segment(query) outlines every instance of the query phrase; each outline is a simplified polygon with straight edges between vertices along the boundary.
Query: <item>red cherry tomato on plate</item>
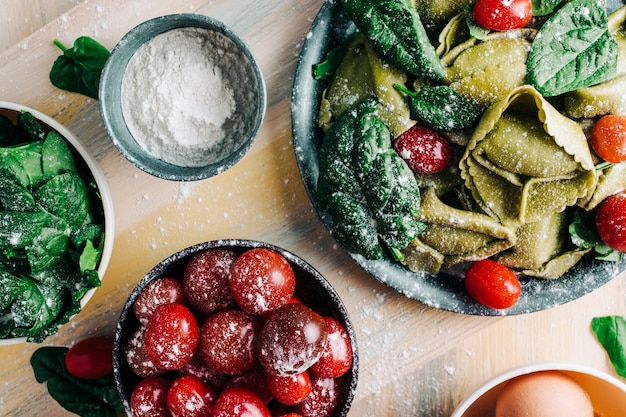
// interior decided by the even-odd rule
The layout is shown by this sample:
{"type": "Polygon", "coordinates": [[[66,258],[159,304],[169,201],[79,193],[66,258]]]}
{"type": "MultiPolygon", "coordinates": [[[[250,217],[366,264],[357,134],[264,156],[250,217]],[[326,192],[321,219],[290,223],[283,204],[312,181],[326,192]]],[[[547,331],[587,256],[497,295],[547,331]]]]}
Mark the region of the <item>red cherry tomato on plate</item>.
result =
{"type": "Polygon", "coordinates": [[[596,225],[601,239],[610,247],[615,250],[622,252],[626,252],[626,192],[622,192],[608,197],[600,204],[596,213],[596,225]]]}
{"type": "Polygon", "coordinates": [[[212,314],[214,312],[229,307],[233,302],[229,286],[229,279],[230,269],[234,261],[238,255],[234,250],[223,248],[214,248],[194,255],[187,265],[183,277],[183,285],[185,293],[191,305],[200,312],[206,315],[212,314]]]}
{"type": "Polygon", "coordinates": [[[210,417],[271,417],[270,413],[263,401],[250,391],[246,389],[235,387],[223,389],[210,413],[210,417]]]}
{"type": "Polygon", "coordinates": [[[260,324],[256,317],[240,310],[222,310],[208,317],[201,327],[200,332],[200,341],[199,354],[206,364],[220,372],[230,375],[242,374],[252,368],[258,359],[256,350],[257,340],[260,329],[260,324]]]}
{"type": "Polygon", "coordinates": [[[293,375],[305,371],[320,358],[325,348],[328,335],[326,323],[323,317],[305,305],[296,303],[283,306],[270,315],[261,330],[258,339],[258,353],[260,363],[264,366],[268,373],[283,376],[293,375]]]}
{"type": "Polygon", "coordinates": [[[337,408],[345,390],[345,386],[343,378],[328,378],[312,375],[312,392],[305,400],[293,406],[295,412],[299,414],[303,417],[329,417],[337,408]]]}
{"type": "Polygon", "coordinates": [[[100,337],[91,337],[78,342],[69,349],[65,357],[65,364],[68,371],[73,376],[84,379],[93,379],[103,377],[109,374],[113,371],[113,342],[108,339],[100,337]]]}
{"type": "Polygon", "coordinates": [[[144,336],[144,341],[148,356],[155,366],[161,369],[172,370],[182,367],[193,357],[199,342],[199,327],[193,314],[186,306],[178,303],[171,303],[160,306],[149,319],[144,336]]]}
{"type": "Polygon", "coordinates": [[[164,304],[175,302],[185,304],[185,298],[182,286],[180,282],[173,278],[165,277],[154,280],[147,285],[137,297],[133,304],[133,309],[136,316],[144,326],[157,308],[164,304]]]}
{"type": "Polygon", "coordinates": [[[242,253],[234,262],[231,268],[229,282],[233,298],[242,309],[251,314],[260,315],[273,311],[286,304],[293,297],[296,281],[294,272],[288,261],[278,252],[264,248],[254,248],[242,253]]]}
{"type": "Polygon", "coordinates": [[[163,377],[147,377],[139,381],[131,394],[130,405],[133,417],[172,417],[167,405],[167,393],[171,385],[171,381],[163,377]]]}
{"type": "Polygon", "coordinates": [[[497,309],[507,309],[515,305],[521,294],[521,285],[517,277],[511,269],[497,262],[487,259],[476,261],[471,265],[466,272],[465,277],[465,287],[469,294],[473,298],[478,302],[490,308],[497,309]]]}
{"type": "Polygon", "coordinates": [[[189,375],[184,375],[174,379],[167,393],[167,405],[173,417],[206,417],[209,413],[215,402],[217,397],[216,391],[207,383],[197,376],[189,375]]]}
{"type": "Polygon", "coordinates": [[[612,115],[607,115],[600,118],[595,124],[591,134],[591,144],[596,154],[606,161],[613,163],[620,163],[626,160],[626,116],[612,115]]]}
{"type": "Polygon", "coordinates": [[[307,371],[298,374],[286,376],[280,376],[267,373],[267,385],[274,398],[281,403],[287,405],[291,405],[299,403],[305,399],[312,392],[312,385],[310,377],[307,371]]]}
{"type": "Polygon", "coordinates": [[[328,377],[338,377],[344,375],[350,368],[352,364],[353,353],[351,344],[348,333],[342,323],[332,317],[324,316],[328,330],[328,334],[326,346],[319,360],[311,366],[311,371],[319,376],[328,377]]]}
{"type": "Polygon", "coordinates": [[[473,15],[475,20],[481,27],[492,30],[503,31],[522,28],[528,24],[532,17],[532,4],[531,0],[478,0],[473,9],[473,15]]]}
{"type": "Polygon", "coordinates": [[[435,131],[419,125],[414,125],[395,139],[394,144],[394,148],[398,154],[407,164],[413,172],[423,174],[433,174],[441,171],[446,168],[451,158],[451,153],[450,146],[445,138],[435,131]]]}

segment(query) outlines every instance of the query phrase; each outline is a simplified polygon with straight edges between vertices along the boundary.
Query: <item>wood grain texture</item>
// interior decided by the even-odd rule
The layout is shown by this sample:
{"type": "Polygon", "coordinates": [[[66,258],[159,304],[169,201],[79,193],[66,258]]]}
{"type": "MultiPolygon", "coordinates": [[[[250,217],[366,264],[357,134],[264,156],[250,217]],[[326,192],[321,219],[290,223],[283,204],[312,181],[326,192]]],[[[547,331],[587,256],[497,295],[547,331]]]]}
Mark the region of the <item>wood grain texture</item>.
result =
{"type": "MultiPolygon", "coordinates": [[[[357,393],[350,416],[449,416],[456,405],[470,392],[491,377],[510,368],[536,361],[566,361],[588,365],[614,375],[607,357],[591,333],[589,325],[592,316],[626,313],[624,275],[579,300],[542,312],[514,317],[473,317],[444,312],[410,300],[383,285],[360,268],[333,241],[312,208],[299,175],[292,144],[290,113],[291,88],[298,55],[311,23],[323,0],[256,0],[144,0],[34,1],[43,9],[15,0],[3,1],[2,36],[0,47],[0,99],[28,105],[48,114],[69,127],[95,156],[110,185],[116,217],[115,244],[111,263],[102,285],[83,312],[44,344],[63,346],[92,335],[112,336],[121,307],[137,281],[160,260],[182,248],[203,241],[222,238],[247,238],[265,241],[286,248],[305,259],[326,276],[347,305],[357,332],[361,364],[357,393]],[[116,151],[104,130],[96,101],[54,88],[48,81],[49,70],[59,51],[51,44],[54,37],[70,44],[77,36],[90,35],[111,49],[130,28],[152,17],[177,12],[201,13],[220,19],[233,28],[249,44],[261,66],[268,90],[268,107],[264,125],[250,151],[237,165],[215,178],[193,183],[175,183],[153,178],[134,167],[116,151]],[[26,31],[14,25],[25,20],[33,24],[26,31]]],[[[28,358],[38,346],[28,344],[0,348],[0,415],[53,417],[68,415],[34,379],[28,358]]]]}

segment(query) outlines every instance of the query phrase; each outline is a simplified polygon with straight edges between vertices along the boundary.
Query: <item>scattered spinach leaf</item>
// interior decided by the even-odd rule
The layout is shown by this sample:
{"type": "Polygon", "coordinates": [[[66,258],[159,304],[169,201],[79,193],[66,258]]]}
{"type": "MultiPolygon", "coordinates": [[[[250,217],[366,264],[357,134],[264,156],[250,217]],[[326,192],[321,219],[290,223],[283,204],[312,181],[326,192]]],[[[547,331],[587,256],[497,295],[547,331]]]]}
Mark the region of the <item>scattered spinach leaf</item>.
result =
{"type": "Polygon", "coordinates": [[[124,408],[117,392],[114,379],[112,373],[102,378],[88,380],[75,377],[68,372],[65,363],[65,356],[69,349],[65,347],[50,347],[41,347],[33,353],[30,361],[37,382],[46,383],[49,395],[65,409],[82,417],[117,417],[124,408]]]}
{"type": "Polygon", "coordinates": [[[397,84],[393,87],[402,92],[411,98],[411,116],[417,120],[425,123],[436,129],[447,131],[458,130],[471,126],[478,120],[480,114],[473,104],[467,99],[455,90],[447,86],[440,86],[424,87],[415,92],[409,90],[403,86],[397,84]]]}
{"type": "Polygon", "coordinates": [[[360,31],[364,33],[376,51],[391,64],[398,68],[418,77],[424,77],[436,81],[443,81],[445,77],[443,66],[425,30],[417,11],[409,0],[340,0],[341,5],[360,31]]]}
{"type": "Polygon", "coordinates": [[[397,260],[401,260],[403,256],[401,252],[426,227],[417,218],[420,202],[420,193],[414,176],[406,164],[392,148],[390,132],[383,122],[374,115],[378,101],[372,97],[368,97],[343,113],[333,124],[324,137],[320,151],[320,175],[317,186],[319,201],[332,219],[331,232],[335,238],[353,252],[359,253],[369,259],[380,259],[383,255],[381,241],[397,260]]]}
{"type": "Polygon", "coordinates": [[[31,141],[31,137],[40,137],[41,126],[29,114],[21,114],[16,125],[4,126],[2,132],[13,135],[0,150],[0,337],[27,337],[30,342],[41,342],[80,310],[80,300],[87,291],[100,285],[100,280],[96,269],[102,254],[104,238],[101,200],[91,180],[80,175],[71,150],[63,138],[53,131],[45,133],[42,140],[31,141]]]}
{"type": "Polygon", "coordinates": [[[101,73],[107,60],[111,53],[102,45],[90,37],[83,36],[76,39],[72,48],[68,48],[59,41],[55,39],[54,44],[64,52],[54,63],[49,75],[51,83],[61,89],[82,94],[92,98],[98,99],[98,90],[101,73]]]}
{"type": "Polygon", "coordinates": [[[618,375],[622,377],[626,377],[626,317],[622,316],[605,316],[592,318],[591,327],[597,338],[600,343],[606,351],[618,375]]]}
{"type": "Polygon", "coordinates": [[[540,29],[532,45],[527,64],[529,81],[544,97],[551,97],[609,80],[615,75],[617,67],[617,43],[608,30],[608,21],[604,2],[593,0],[572,0],[556,11],[540,29]]]}

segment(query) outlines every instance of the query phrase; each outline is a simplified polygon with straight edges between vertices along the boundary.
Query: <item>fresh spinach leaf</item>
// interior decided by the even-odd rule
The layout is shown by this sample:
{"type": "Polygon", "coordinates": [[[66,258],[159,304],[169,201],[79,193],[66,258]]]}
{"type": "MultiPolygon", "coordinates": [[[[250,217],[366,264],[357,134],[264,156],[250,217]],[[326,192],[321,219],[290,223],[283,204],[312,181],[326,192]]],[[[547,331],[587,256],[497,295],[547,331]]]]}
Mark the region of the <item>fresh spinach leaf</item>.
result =
{"type": "Polygon", "coordinates": [[[320,152],[320,175],[317,189],[320,202],[332,219],[331,233],[341,243],[354,252],[359,253],[369,259],[379,259],[383,257],[382,241],[395,259],[403,259],[402,251],[425,227],[417,218],[420,201],[419,190],[414,176],[403,160],[396,154],[391,145],[391,135],[386,125],[374,115],[377,104],[376,98],[368,97],[343,113],[333,124],[325,135],[320,152]]]}
{"type": "Polygon", "coordinates": [[[52,346],[40,348],[34,352],[31,358],[31,363],[37,383],[46,383],[49,394],[65,409],[82,417],[117,417],[119,412],[123,412],[124,408],[116,389],[114,379],[112,374],[96,379],[82,379],[72,376],[67,370],[65,363],[65,356],[69,348],[52,346]]]}
{"type": "MultiPolygon", "coordinates": [[[[14,170],[20,177],[23,181],[23,185],[29,187],[36,186],[42,181],[43,177],[41,153],[42,145],[40,140],[35,142],[28,142],[7,147],[0,148],[0,153],[4,155],[9,155],[13,157],[16,164],[14,170]]],[[[11,167],[15,166],[12,162],[11,167]]]]}
{"type": "Polygon", "coordinates": [[[75,40],[73,47],[69,49],[56,39],[53,43],[63,51],[63,55],[59,56],[54,63],[49,75],[52,84],[61,89],[82,94],[92,98],[98,99],[98,89],[102,71],[110,53],[106,48],[95,40],[86,36],[82,36],[75,40]]]}
{"type": "Polygon", "coordinates": [[[58,315],[63,307],[63,303],[49,303],[48,300],[58,300],[63,298],[65,293],[64,289],[54,286],[47,285],[32,279],[24,279],[23,282],[25,290],[14,301],[11,306],[11,313],[15,322],[15,329],[11,332],[15,337],[34,336],[38,334],[51,324],[58,315]]]}
{"type": "Polygon", "coordinates": [[[356,35],[352,35],[344,39],[340,44],[329,51],[326,55],[323,61],[313,66],[313,76],[315,80],[323,80],[332,76],[342,61],[350,43],[356,35]]]}
{"type": "Polygon", "coordinates": [[[31,210],[35,209],[35,200],[27,187],[24,183],[24,169],[20,170],[21,166],[13,156],[8,154],[0,155],[0,206],[6,210],[18,211],[31,210]]]}
{"type": "Polygon", "coordinates": [[[70,227],[72,233],[76,232],[84,223],[88,215],[90,209],[88,191],[87,186],[77,173],[69,172],[55,176],[35,191],[34,195],[40,205],[46,210],[52,214],[64,220],[70,227]]]}
{"type": "Polygon", "coordinates": [[[20,111],[18,114],[17,126],[21,128],[31,141],[39,141],[45,138],[45,132],[40,124],[30,112],[24,111],[20,111]]]}
{"type": "Polygon", "coordinates": [[[31,137],[40,137],[38,122],[27,115],[23,115],[21,124],[16,123],[15,128],[6,130],[17,136],[6,141],[12,145],[0,148],[0,337],[27,337],[30,342],[40,342],[53,333],[81,309],[80,300],[87,291],[101,284],[96,268],[101,258],[104,242],[102,201],[92,179],[83,178],[77,168],[72,152],[61,136],[53,132],[45,134],[42,140],[30,141],[31,137]]]}
{"type": "Polygon", "coordinates": [[[591,327],[597,338],[606,351],[618,375],[626,378],[626,317],[622,316],[605,316],[592,318],[591,327]]]}
{"type": "Polygon", "coordinates": [[[532,0],[532,10],[533,16],[546,16],[552,13],[564,0],[532,0]]]}
{"type": "Polygon", "coordinates": [[[72,152],[64,139],[55,131],[51,131],[46,136],[43,142],[41,151],[42,165],[42,169],[44,178],[49,179],[55,176],[69,172],[77,172],[72,152]]]}
{"type": "Polygon", "coordinates": [[[423,77],[439,82],[444,80],[445,76],[443,66],[425,30],[418,13],[409,0],[340,0],[341,5],[360,31],[364,33],[376,51],[391,64],[398,68],[418,77],[423,77]]]}
{"type": "Polygon", "coordinates": [[[576,246],[584,249],[593,248],[596,254],[596,259],[606,261],[620,261],[624,257],[622,253],[611,248],[603,242],[597,232],[595,225],[595,212],[588,212],[578,208],[574,213],[568,229],[572,243],[576,246]]]}
{"type": "Polygon", "coordinates": [[[397,84],[393,87],[402,92],[411,98],[411,116],[416,119],[427,124],[436,129],[447,131],[458,130],[471,126],[479,119],[480,113],[470,101],[453,89],[447,86],[440,86],[424,87],[415,92],[410,91],[403,86],[397,84]]]}
{"type": "Polygon", "coordinates": [[[591,0],[573,0],[562,7],[541,27],[532,45],[527,64],[529,81],[543,96],[550,97],[606,81],[615,76],[617,65],[617,43],[608,30],[608,20],[603,1],[591,0]]]}

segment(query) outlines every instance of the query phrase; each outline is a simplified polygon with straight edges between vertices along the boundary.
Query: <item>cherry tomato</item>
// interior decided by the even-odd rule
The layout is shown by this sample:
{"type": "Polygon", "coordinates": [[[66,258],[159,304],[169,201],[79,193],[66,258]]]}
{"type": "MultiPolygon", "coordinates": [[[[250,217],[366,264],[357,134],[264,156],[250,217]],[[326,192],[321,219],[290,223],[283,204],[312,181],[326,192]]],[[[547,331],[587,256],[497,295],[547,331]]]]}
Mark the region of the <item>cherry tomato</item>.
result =
{"type": "Polygon", "coordinates": [[[592,147],[598,156],[607,161],[613,163],[620,163],[626,160],[626,116],[612,115],[607,115],[600,118],[595,124],[591,134],[591,141],[592,147]]]}
{"type": "Polygon", "coordinates": [[[615,250],[622,252],[626,252],[626,192],[621,192],[608,197],[600,204],[596,213],[596,225],[601,239],[610,247],[615,250]]]}
{"type": "Polygon", "coordinates": [[[133,304],[133,308],[135,315],[144,326],[150,317],[158,307],[164,304],[175,302],[185,304],[185,297],[183,293],[183,289],[181,283],[175,279],[166,277],[154,280],[147,285],[137,297],[133,304]]]}
{"type": "Polygon", "coordinates": [[[183,277],[183,285],[185,293],[191,305],[201,313],[208,315],[214,312],[228,307],[233,304],[233,300],[229,286],[229,275],[232,264],[238,255],[234,250],[218,248],[214,248],[194,255],[187,265],[183,277]]]}
{"type": "Polygon", "coordinates": [[[175,379],[172,383],[167,393],[167,405],[173,417],[207,417],[217,398],[217,393],[211,386],[198,377],[191,375],[184,375],[175,379]]]}
{"type": "Polygon", "coordinates": [[[236,387],[224,389],[218,398],[210,414],[210,417],[272,417],[268,409],[261,399],[248,390],[236,387]]]}
{"type": "Polygon", "coordinates": [[[282,376],[267,374],[267,385],[274,398],[281,403],[287,405],[291,405],[299,403],[305,399],[312,392],[312,385],[310,377],[307,371],[293,375],[282,376]]]}
{"type": "Polygon", "coordinates": [[[465,287],[469,294],[473,298],[478,302],[490,308],[497,309],[506,309],[512,307],[518,300],[521,294],[521,285],[517,277],[511,269],[499,263],[489,259],[484,259],[476,262],[471,265],[466,272],[465,279],[465,287]]]}
{"type": "Polygon", "coordinates": [[[305,400],[293,406],[295,412],[299,414],[303,417],[329,417],[334,412],[342,397],[345,388],[344,383],[342,378],[331,378],[321,377],[313,375],[311,379],[312,381],[312,392],[305,400]]]}
{"type": "Polygon", "coordinates": [[[149,358],[158,368],[172,370],[180,368],[193,357],[199,342],[199,327],[191,311],[183,305],[178,303],[171,303],[160,306],[153,314],[148,322],[144,336],[144,340],[149,358]]]}
{"type": "Polygon", "coordinates": [[[65,364],[67,369],[70,374],[78,378],[87,379],[93,379],[103,377],[113,372],[113,342],[108,339],[100,337],[91,337],[78,342],[69,349],[65,357],[65,364]]]}
{"type": "Polygon", "coordinates": [[[328,335],[328,331],[325,320],[319,314],[302,304],[295,303],[284,305],[269,316],[259,335],[258,352],[260,361],[268,373],[283,376],[291,375],[303,372],[319,359],[324,350],[328,335]]]}
{"type": "Polygon", "coordinates": [[[289,262],[278,252],[263,248],[255,248],[246,251],[237,258],[232,266],[229,280],[232,296],[242,309],[251,314],[261,315],[275,310],[288,302],[293,295],[295,288],[295,274],[289,262]]]}
{"type": "Polygon", "coordinates": [[[135,330],[128,340],[125,349],[125,355],[128,366],[137,376],[144,377],[159,375],[165,373],[165,370],[157,368],[148,356],[144,341],[145,326],[142,326],[135,330]]]}
{"type": "Polygon", "coordinates": [[[328,330],[328,336],[325,348],[319,360],[311,366],[311,371],[319,376],[330,377],[338,377],[344,375],[350,368],[352,364],[353,352],[348,333],[342,323],[332,317],[324,316],[328,330]]]}
{"type": "Polygon", "coordinates": [[[473,9],[473,16],[477,23],[484,28],[499,31],[503,31],[522,28],[528,24],[532,17],[532,4],[531,0],[478,0],[473,9]]]}
{"type": "Polygon", "coordinates": [[[172,382],[165,377],[149,377],[140,380],[131,394],[130,405],[133,417],[172,417],[167,405],[167,393],[172,382]]]}
{"type": "Polygon", "coordinates": [[[394,144],[394,149],[407,164],[413,172],[423,174],[433,174],[442,171],[449,164],[451,157],[450,145],[445,138],[435,131],[419,125],[414,125],[395,139],[394,144]]]}
{"type": "Polygon", "coordinates": [[[202,324],[200,334],[200,348],[199,353],[203,360],[211,367],[225,374],[232,375],[244,373],[252,367],[257,361],[256,344],[260,328],[260,324],[257,318],[241,310],[222,310],[212,315],[202,324]]]}

